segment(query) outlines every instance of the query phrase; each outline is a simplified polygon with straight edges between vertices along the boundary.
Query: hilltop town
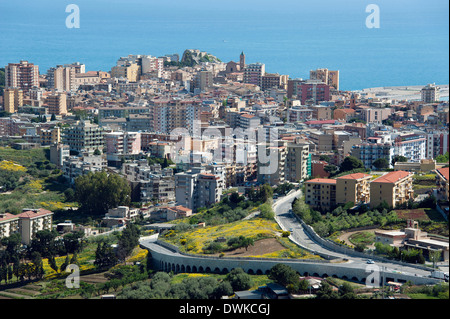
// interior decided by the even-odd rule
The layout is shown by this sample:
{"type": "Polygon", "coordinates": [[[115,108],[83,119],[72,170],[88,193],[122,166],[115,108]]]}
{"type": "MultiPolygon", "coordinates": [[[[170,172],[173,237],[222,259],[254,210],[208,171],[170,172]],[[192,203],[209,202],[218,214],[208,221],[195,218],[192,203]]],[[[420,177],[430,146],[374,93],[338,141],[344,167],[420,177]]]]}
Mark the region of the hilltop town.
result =
{"type": "MultiPolygon", "coordinates": [[[[0,70],[0,298],[17,297],[20,293],[8,290],[8,284],[18,282],[27,284],[51,278],[64,278],[67,265],[75,264],[91,279],[76,293],[86,299],[120,289],[124,298],[133,298],[133,292],[125,285],[145,283],[149,279],[166,283],[171,280],[166,273],[217,273],[222,275],[214,291],[214,297],[257,298],[271,296],[296,298],[300,296],[341,298],[367,294],[365,267],[379,262],[395,272],[381,278],[389,296],[412,294],[433,292],[421,290],[420,285],[435,284],[440,290],[435,295],[449,293],[439,283],[448,280],[449,103],[440,99],[448,96],[448,85],[428,83],[418,86],[347,91],[340,89],[339,70],[315,69],[301,78],[292,78],[287,74],[267,73],[265,63],[248,63],[242,51],[235,61],[223,62],[212,54],[198,50],[187,50],[182,54],[169,54],[164,56],[136,55],[121,56],[110,70],[87,70],[83,63],[75,62],[40,70],[37,61],[13,61],[0,70]],[[235,283],[240,272],[266,278],[264,290],[235,283]],[[234,257],[249,258],[247,270],[234,267],[234,257]],[[340,280],[352,280],[352,293],[343,291],[340,280]],[[99,287],[92,273],[106,273],[99,287]],[[292,271],[290,279],[284,282],[277,274],[292,271]],[[185,264],[177,256],[200,258],[185,264]],[[110,270],[117,264],[132,267],[125,270],[110,270]],[[266,260],[257,264],[251,259],[256,257],[266,260]],[[297,262],[311,262],[315,269],[297,262]],[[273,260],[291,259],[277,265],[273,260]],[[304,238],[314,238],[314,244],[304,238]]],[[[42,286],[35,284],[25,297],[44,294],[42,286]]],[[[159,297],[181,297],[167,291],[159,297]]],[[[385,290],[377,290],[371,297],[380,297],[385,290]]]]}

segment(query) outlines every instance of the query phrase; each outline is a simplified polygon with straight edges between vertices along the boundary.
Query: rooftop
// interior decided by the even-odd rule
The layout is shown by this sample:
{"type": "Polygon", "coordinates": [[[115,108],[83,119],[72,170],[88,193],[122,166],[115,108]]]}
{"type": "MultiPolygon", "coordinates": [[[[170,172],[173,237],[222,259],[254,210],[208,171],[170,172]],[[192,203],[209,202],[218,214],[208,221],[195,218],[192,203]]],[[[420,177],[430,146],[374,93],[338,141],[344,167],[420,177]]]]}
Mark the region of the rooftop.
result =
{"type": "Polygon", "coordinates": [[[315,178],[315,179],[310,180],[306,181],[306,183],[310,183],[327,184],[336,184],[337,181],[334,179],[315,178]]]}
{"type": "Polygon", "coordinates": [[[437,169],[438,174],[445,178],[448,182],[449,178],[449,167],[445,167],[447,168],[443,168],[437,169]]]}
{"type": "Polygon", "coordinates": [[[350,174],[343,176],[337,177],[337,179],[349,179],[356,180],[368,177],[372,176],[371,175],[362,173],[352,173],[354,174],[350,174]]]}
{"type": "Polygon", "coordinates": [[[393,171],[395,172],[390,172],[372,181],[374,182],[371,183],[386,183],[393,184],[399,181],[400,180],[412,175],[412,173],[404,171],[393,171]]]}

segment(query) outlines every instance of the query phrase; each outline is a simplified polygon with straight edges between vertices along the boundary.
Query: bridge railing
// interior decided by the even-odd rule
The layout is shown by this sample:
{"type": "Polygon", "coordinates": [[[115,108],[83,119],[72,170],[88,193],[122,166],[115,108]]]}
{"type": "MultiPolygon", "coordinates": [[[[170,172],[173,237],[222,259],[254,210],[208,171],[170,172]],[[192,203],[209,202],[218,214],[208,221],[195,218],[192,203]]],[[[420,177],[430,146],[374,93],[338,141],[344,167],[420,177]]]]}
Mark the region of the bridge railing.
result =
{"type": "Polygon", "coordinates": [[[313,259],[298,259],[290,258],[292,259],[284,258],[278,258],[256,257],[234,257],[224,256],[222,257],[203,255],[186,253],[181,251],[178,247],[174,245],[157,238],[156,243],[172,251],[180,254],[185,256],[199,258],[213,259],[236,260],[249,260],[276,261],[285,262],[287,261],[292,262],[299,261],[303,262],[326,263],[331,263],[331,260],[313,259]]]}
{"type": "Polygon", "coordinates": [[[433,269],[427,266],[408,263],[403,262],[391,259],[384,258],[376,255],[367,254],[362,252],[358,252],[352,249],[345,247],[339,245],[335,243],[328,239],[325,239],[319,236],[310,225],[307,225],[301,218],[294,214],[294,215],[301,224],[307,234],[312,238],[318,243],[323,246],[331,250],[345,254],[351,256],[376,260],[382,262],[394,263],[403,266],[413,267],[424,270],[428,271],[432,271],[433,269]]]}

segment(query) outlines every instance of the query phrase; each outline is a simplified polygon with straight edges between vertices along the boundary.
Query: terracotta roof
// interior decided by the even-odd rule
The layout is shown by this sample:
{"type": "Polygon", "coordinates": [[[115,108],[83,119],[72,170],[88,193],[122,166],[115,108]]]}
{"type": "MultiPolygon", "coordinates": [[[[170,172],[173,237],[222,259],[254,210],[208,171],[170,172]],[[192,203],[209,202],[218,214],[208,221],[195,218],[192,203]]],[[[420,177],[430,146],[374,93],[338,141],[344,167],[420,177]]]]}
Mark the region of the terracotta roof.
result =
{"type": "Polygon", "coordinates": [[[412,175],[412,173],[404,171],[393,171],[395,172],[390,172],[372,181],[374,183],[388,183],[392,184],[410,175],[412,175]]]}
{"type": "Polygon", "coordinates": [[[440,173],[438,174],[442,175],[448,182],[449,178],[449,167],[445,167],[447,168],[441,168],[436,170],[440,173]]]}
{"type": "Polygon", "coordinates": [[[18,218],[18,217],[19,216],[8,213],[4,213],[0,214],[0,222],[1,222],[13,219],[18,218]]]}
{"type": "Polygon", "coordinates": [[[308,183],[321,183],[332,184],[336,184],[337,181],[334,179],[314,178],[316,179],[309,180],[305,182],[308,183]]]}
{"type": "Polygon", "coordinates": [[[350,174],[343,176],[338,177],[337,179],[359,179],[367,177],[369,177],[372,175],[361,173],[352,173],[354,174],[350,174]]]}
{"type": "Polygon", "coordinates": [[[54,214],[51,211],[40,208],[38,211],[26,211],[22,213],[17,215],[20,218],[30,219],[32,218],[44,216],[50,214],[54,214]]]}

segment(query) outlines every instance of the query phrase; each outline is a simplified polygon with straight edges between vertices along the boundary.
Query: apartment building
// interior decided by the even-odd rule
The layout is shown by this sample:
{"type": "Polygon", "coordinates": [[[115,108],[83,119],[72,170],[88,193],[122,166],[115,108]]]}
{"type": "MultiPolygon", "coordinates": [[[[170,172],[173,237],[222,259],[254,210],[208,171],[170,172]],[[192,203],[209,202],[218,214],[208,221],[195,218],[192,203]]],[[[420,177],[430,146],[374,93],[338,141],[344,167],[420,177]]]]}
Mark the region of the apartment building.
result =
{"type": "Polygon", "coordinates": [[[370,181],[372,176],[368,174],[360,173],[353,173],[355,174],[350,174],[336,178],[336,204],[344,204],[352,201],[356,205],[369,203],[370,199],[370,181]]]}
{"type": "Polygon", "coordinates": [[[326,68],[318,68],[320,69],[312,70],[310,72],[310,79],[315,80],[319,80],[324,83],[328,84],[329,86],[333,87],[337,90],[339,90],[339,70],[334,70],[336,71],[329,70],[326,68]]]}
{"type": "Polygon", "coordinates": [[[421,90],[421,101],[427,103],[432,103],[440,100],[440,87],[436,86],[433,82],[433,84],[428,84],[424,87],[421,90]]]}
{"type": "Polygon", "coordinates": [[[177,204],[186,207],[195,211],[201,207],[208,207],[219,201],[224,187],[224,180],[218,175],[210,174],[202,172],[201,169],[193,169],[189,171],[175,174],[175,195],[177,204]]]}
{"type": "Polygon", "coordinates": [[[331,98],[330,91],[330,87],[328,84],[324,83],[319,80],[311,80],[293,79],[288,81],[288,88],[287,94],[288,98],[296,98],[300,99],[302,105],[309,104],[317,104],[323,101],[329,101],[331,98]]]}
{"type": "Polygon", "coordinates": [[[62,93],[58,93],[56,94],[52,94],[47,96],[46,101],[46,103],[48,107],[48,112],[49,114],[62,115],[66,115],[67,113],[67,98],[66,94],[62,93]]]}
{"type": "Polygon", "coordinates": [[[414,199],[413,194],[414,193],[412,185],[413,177],[413,173],[402,171],[392,171],[374,180],[370,184],[370,206],[373,208],[377,207],[385,201],[389,206],[394,208],[409,201],[410,199],[414,199]]]}
{"type": "Polygon", "coordinates": [[[366,168],[371,168],[374,161],[380,158],[385,158],[388,162],[391,168],[392,160],[394,156],[394,146],[390,143],[379,143],[365,142],[360,144],[354,145],[351,150],[351,155],[361,160],[366,168]]]}
{"type": "Polygon", "coordinates": [[[140,200],[146,202],[154,201],[155,200],[159,202],[167,202],[172,201],[176,199],[175,192],[175,180],[173,176],[167,176],[159,174],[151,174],[148,179],[140,181],[140,200]]]}
{"type": "Polygon", "coordinates": [[[367,123],[377,123],[381,124],[383,120],[388,119],[389,117],[392,113],[392,109],[390,108],[370,108],[366,109],[360,109],[361,119],[367,123]]]}
{"type": "Polygon", "coordinates": [[[309,135],[309,140],[315,144],[316,146],[316,151],[321,152],[325,152],[332,151],[333,147],[333,135],[324,133],[325,132],[320,131],[316,130],[318,131],[311,131],[309,135]]]}
{"type": "Polygon", "coordinates": [[[279,89],[284,87],[287,83],[288,76],[277,74],[273,74],[267,73],[262,76],[261,83],[261,90],[265,91],[274,88],[279,89]]]}
{"type": "Polygon", "coordinates": [[[318,120],[332,120],[333,118],[333,112],[332,107],[323,105],[315,105],[308,107],[313,110],[312,114],[312,118],[318,120]]]}
{"type": "Polygon", "coordinates": [[[438,156],[444,154],[450,150],[449,135],[448,131],[437,131],[425,134],[426,140],[426,159],[434,159],[438,156]]]}
{"type": "Polygon", "coordinates": [[[130,82],[135,82],[139,81],[141,73],[141,68],[138,64],[127,61],[123,61],[119,60],[116,66],[114,66],[111,70],[111,77],[114,78],[122,78],[127,80],[130,82]]]}
{"type": "Polygon", "coordinates": [[[61,169],[65,178],[72,184],[74,183],[76,178],[82,175],[86,174],[90,172],[98,172],[102,171],[107,168],[107,161],[105,155],[86,155],[79,157],[75,156],[71,156],[64,159],[63,164],[61,169]]]}
{"type": "Polygon", "coordinates": [[[55,126],[55,127],[48,129],[41,129],[40,131],[41,145],[51,145],[59,143],[61,139],[61,131],[59,127],[55,126]]]}
{"type": "Polygon", "coordinates": [[[18,110],[18,108],[23,106],[23,93],[22,89],[14,88],[5,88],[3,94],[3,110],[9,113],[16,113],[18,110]]]}
{"type": "Polygon", "coordinates": [[[220,201],[224,187],[224,179],[219,175],[212,174],[206,173],[200,173],[198,179],[198,188],[197,207],[209,207],[220,201]]]}
{"type": "Polygon", "coordinates": [[[41,208],[39,209],[25,209],[21,214],[15,215],[8,213],[0,213],[0,239],[10,236],[15,233],[20,233],[21,237],[21,244],[29,245],[37,232],[43,230],[52,230],[52,218],[53,212],[41,208]]]}
{"type": "Polygon", "coordinates": [[[58,169],[62,169],[64,161],[69,157],[70,157],[70,146],[59,143],[56,143],[58,144],[50,144],[50,162],[54,164],[56,164],[58,169]]]}
{"type": "Polygon", "coordinates": [[[195,76],[193,80],[193,84],[191,87],[192,91],[194,91],[194,89],[198,89],[200,92],[204,92],[207,89],[212,87],[213,85],[213,73],[210,71],[199,71],[195,76]]]}
{"type": "Polygon", "coordinates": [[[262,85],[262,78],[265,74],[265,64],[259,63],[253,63],[245,66],[244,71],[244,83],[256,85],[260,87],[261,89],[262,85]]]}
{"type": "Polygon", "coordinates": [[[329,212],[333,210],[336,205],[336,188],[337,180],[333,179],[315,178],[316,179],[309,180],[304,183],[305,187],[305,203],[311,206],[311,208],[323,211],[329,212]]]}
{"type": "Polygon", "coordinates": [[[285,162],[285,180],[289,182],[298,182],[307,178],[311,175],[311,158],[309,152],[309,144],[301,144],[287,143],[287,152],[285,162]]]}
{"type": "Polygon", "coordinates": [[[438,192],[442,197],[444,199],[448,202],[449,200],[449,167],[444,168],[436,169],[436,175],[437,173],[436,179],[436,183],[439,187],[438,192]]]}
{"type": "Polygon", "coordinates": [[[39,209],[25,209],[20,215],[16,215],[19,219],[19,231],[21,235],[22,244],[29,245],[31,241],[35,236],[38,231],[45,230],[52,230],[52,218],[53,212],[41,208],[39,209]]]}
{"type": "Polygon", "coordinates": [[[403,134],[405,135],[400,135],[395,138],[394,145],[394,154],[397,155],[406,157],[410,162],[420,162],[420,160],[426,158],[426,140],[425,135],[413,134],[403,134]]]}
{"type": "Polygon", "coordinates": [[[29,90],[34,87],[39,87],[39,67],[27,61],[20,61],[20,63],[9,63],[5,68],[5,88],[17,88],[22,89],[24,93],[28,93],[29,90]]]}
{"type": "Polygon", "coordinates": [[[237,122],[237,126],[243,129],[244,130],[251,130],[249,129],[255,130],[260,125],[261,121],[259,117],[255,115],[246,113],[240,113],[238,117],[237,122]]]}
{"type": "Polygon", "coordinates": [[[68,66],[59,65],[51,68],[47,71],[47,83],[48,87],[56,91],[63,92],[72,91],[76,90],[75,76],[76,74],[76,68],[68,66]]]}
{"type": "Polygon", "coordinates": [[[297,107],[294,107],[287,109],[287,123],[304,122],[310,120],[313,118],[313,111],[311,108],[297,107]]]}
{"type": "Polygon", "coordinates": [[[263,184],[276,185],[281,184],[285,182],[286,154],[287,149],[285,141],[277,141],[271,144],[265,143],[261,143],[257,145],[257,179],[258,183],[263,184]]]}
{"type": "Polygon", "coordinates": [[[102,151],[104,146],[104,129],[100,127],[96,124],[91,124],[90,121],[79,121],[77,124],[65,129],[63,132],[63,136],[62,139],[63,143],[69,145],[71,151],[74,151],[79,153],[86,152],[91,154],[97,149],[102,151]]]}
{"type": "Polygon", "coordinates": [[[0,240],[3,238],[8,237],[15,233],[19,232],[19,217],[16,215],[8,213],[0,213],[0,240]]]}
{"type": "Polygon", "coordinates": [[[141,151],[141,138],[139,132],[110,132],[104,134],[104,140],[106,148],[106,154],[120,155],[125,154],[139,154],[141,151]]]}
{"type": "Polygon", "coordinates": [[[211,106],[206,106],[202,104],[202,101],[193,99],[187,99],[183,100],[179,99],[154,99],[149,101],[149,113],[151,116],[151,122],[150,131],[165,134],[169,134],[176,129],[186,129],[191,133],[195,130],[196,121],[200,122],[200,117],[202,112],[211,111],[211,106]]]}

